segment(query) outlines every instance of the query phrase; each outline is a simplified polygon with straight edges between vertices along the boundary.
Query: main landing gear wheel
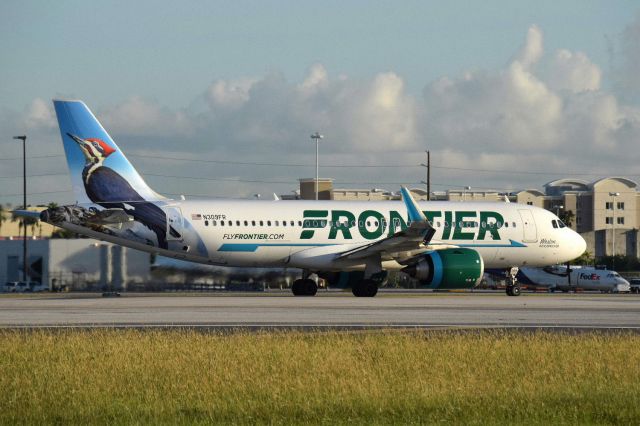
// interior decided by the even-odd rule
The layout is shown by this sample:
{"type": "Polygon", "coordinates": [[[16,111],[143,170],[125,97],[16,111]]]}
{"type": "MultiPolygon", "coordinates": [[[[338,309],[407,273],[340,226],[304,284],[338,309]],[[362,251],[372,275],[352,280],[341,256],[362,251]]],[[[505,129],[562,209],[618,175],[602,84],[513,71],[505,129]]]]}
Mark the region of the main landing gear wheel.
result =
{"type": "Polygon", "coordinates": [[[352,290],[353,295],[357,297],[374,297],[377,293],[378,287],[377,283],[373,280],[369,279],[365,279],[358,282],[353,285],[352,290]]]}
{"type": "Polygon", "coordinates": [[[514,285],[512,286],[507,286],[506,289],[506,294],[509,296],[519,296],[521,293],[521,289],[519,285],[514,285]]]}
{"type": "Polygon", "coordinates": [[[314,280],[306,278],[308,279],[299,279],[295,281],[292,286],[292,291],[293,295],[298,296],[315,296],[318,289],[317,285],[314,280]]]}

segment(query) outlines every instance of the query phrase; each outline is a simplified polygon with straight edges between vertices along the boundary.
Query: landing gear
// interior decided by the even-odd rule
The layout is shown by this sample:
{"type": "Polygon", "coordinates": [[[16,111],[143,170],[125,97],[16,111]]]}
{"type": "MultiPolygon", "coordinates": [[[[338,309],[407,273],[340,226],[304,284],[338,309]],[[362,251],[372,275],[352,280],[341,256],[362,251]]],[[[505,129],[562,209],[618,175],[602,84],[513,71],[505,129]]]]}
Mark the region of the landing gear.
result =
{"type": "Polygon", "coordinates": [[[373,297],[377,294],[378,286],[377,282],[372,279],[364,279],[353,284],[352,291],[353,295],[357,297],[373,297]]]}
{"type": "Polygon", "coordinates": [[[521,289],[519,285],[514,285],[512,286],[507,286],[506,290],[506,294],[509,296],[519,296],[521,293],[521,289]]]}
{"type": "Polygon", "coordinates": [[[314,280],[308,278],[304,279],[299,279],[295,281],[292,286],[292,292],[294,296],[315,296],[318,289],[317,285],[314,280]]]}
{"type": "Polygon", "coordinates": [[[519,296],[521,293],[521,289],[517,281],[517,275],[519,268],[517,267],[513,267],[507,271],[506,276],[507,274],[507,279],[506,294],[509,296],[519,296]]]}

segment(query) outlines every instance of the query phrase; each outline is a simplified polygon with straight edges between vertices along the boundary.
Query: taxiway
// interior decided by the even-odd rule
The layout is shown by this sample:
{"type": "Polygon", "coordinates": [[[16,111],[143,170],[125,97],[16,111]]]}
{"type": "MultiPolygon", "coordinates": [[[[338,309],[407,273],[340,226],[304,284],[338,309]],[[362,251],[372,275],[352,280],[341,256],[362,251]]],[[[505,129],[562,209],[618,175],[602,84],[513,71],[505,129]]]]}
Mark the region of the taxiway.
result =
{"type": "Polygon", "coordinates": [[[640,297],[635,295],[567,294],[524,294],[519,297],[508,297],[501,293],[455,294],[381,292],[376,298],[356,298],[346,293],[329,292],[313,297],[294,297],[286,293],[251,295],[246,294],[150,295],[127,294],[116,298],[104,298],[99,295],[70,294],[61,296],[53,295],[39,295],[0,297],[0,327],[36,328],[41,327],[190,327],[224,328],[240,327],[255,328],[364,328],[387,327],[453,328],[488,327],[585,329],[640,329],[640,297]]]}

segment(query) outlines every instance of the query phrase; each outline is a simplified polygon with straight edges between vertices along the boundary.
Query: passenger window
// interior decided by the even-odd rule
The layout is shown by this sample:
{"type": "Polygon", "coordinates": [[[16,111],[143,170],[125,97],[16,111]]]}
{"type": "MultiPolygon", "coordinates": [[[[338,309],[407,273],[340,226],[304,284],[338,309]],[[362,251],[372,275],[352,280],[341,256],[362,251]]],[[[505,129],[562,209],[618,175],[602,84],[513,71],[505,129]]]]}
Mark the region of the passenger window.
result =
{"type": "Polygon", "coordinates": [[[516,226],[516,222],[512,222],[512,227],[515,228],[516,226]]]}
{"type": "Polygon", "coordinates": [[[302,221],[298,221],[298,226],[302,226],[302,221]]]}
{"type": "Polygon", "coordinates": [[[233,221],[229,220],[228,222],[228,226],[232,226],[233,225],[233,221]]]}
{"type": "Polygon", "coordinates": [[[205,220],[204,223],[205,226],[209,226],[209,224],[208,220],[205,220]]]}
{"type": "Polygon", "coordinates": [[[294,221],[290,221],[290,225],[293,226],[295,226],[295,222],[294,221]]]}
{"type": "Polygon", "coordinates": [[[481,222],[481,226],[482,228],[486,228],[486,222],[482,221],[484,222],[481,222]]]}
{"type": "Polygon", "coordinates": [[[224,222],[222,219],[220,222],[220,226],[224,226],[224,222]]]}
{"type": "Polygon", "coordinates": [[[271,221],[267,221],[267,226],[271,226],[271,221]]]}
{"type": "Polygon", "coordinates": [[[244,222],[244,226],[248,226],[248,221],[245,220],[244,222]]]}
{"type": "Polygon", "coordinates": [[[286,221],[282,221],[282,224],[285,228],[287,226],[287,222],[286,221]]]}
{"type": "Polygon", "coordinates": [[[508,228],[509,226],[508,222],[506,222],[505,221],[504,226],[508,228]]]}
{"type": "Polygon", "coordinates": [[[501,222],[497,222],[496,226],[498,227],[496,228],[501,228],[502,227],[502,223],[501,222]]]}
{"type": "Polygon", "coordinates": [[[216,224],[217,224],[215,220],[212,221],[212,226],[216,226],[216,224]]]}
{"type": "Polygon", "coordinates": [[[262,226],[264,226],[264,222],[263,221],[259,221],[259,225],[262,226]]]}
{"type": "Polygon", "coordinates": [[[275,221],[275,226],[279,226],[279,222],[277,221],[275,221]]]}
{"type": "Polygon", "coordinates": [[[255,221],[251,221],[252,225],[252,226],[256,226],[256,222],[255,221]]]}
{"type": "Polygon", "coordinates": [[[236,221],[236,225],[239,226],[240,226],[240,221],[238,221],[240,220],[236,221]]]}

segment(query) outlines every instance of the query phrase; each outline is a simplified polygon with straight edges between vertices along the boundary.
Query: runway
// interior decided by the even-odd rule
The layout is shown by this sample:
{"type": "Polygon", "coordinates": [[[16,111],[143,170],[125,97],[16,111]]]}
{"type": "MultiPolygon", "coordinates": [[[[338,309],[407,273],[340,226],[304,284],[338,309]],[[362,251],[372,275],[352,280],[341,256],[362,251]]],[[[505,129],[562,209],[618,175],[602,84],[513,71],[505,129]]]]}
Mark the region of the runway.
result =
{"type": "Polygon", "coordinates": [[[376,298],[356,298],[346,293],[329,292],[313,297],[294,297],[286,293],[267,294],[145,295],[127,294],[120,297],[104,298],[99,295],[70,294],[61,296],[55,295],[0,296],[0,327],[9,328],[66,327],[169,327],[226,328],[369,328],[392,327],[445,328],[488,328],[611,329],[640,329],[640,297],[636,295],[566,294],[541,294],[525,293],[519,297],[508,297],[501,293],[464,293],[460,294],[380,292],[376,298]]]}

